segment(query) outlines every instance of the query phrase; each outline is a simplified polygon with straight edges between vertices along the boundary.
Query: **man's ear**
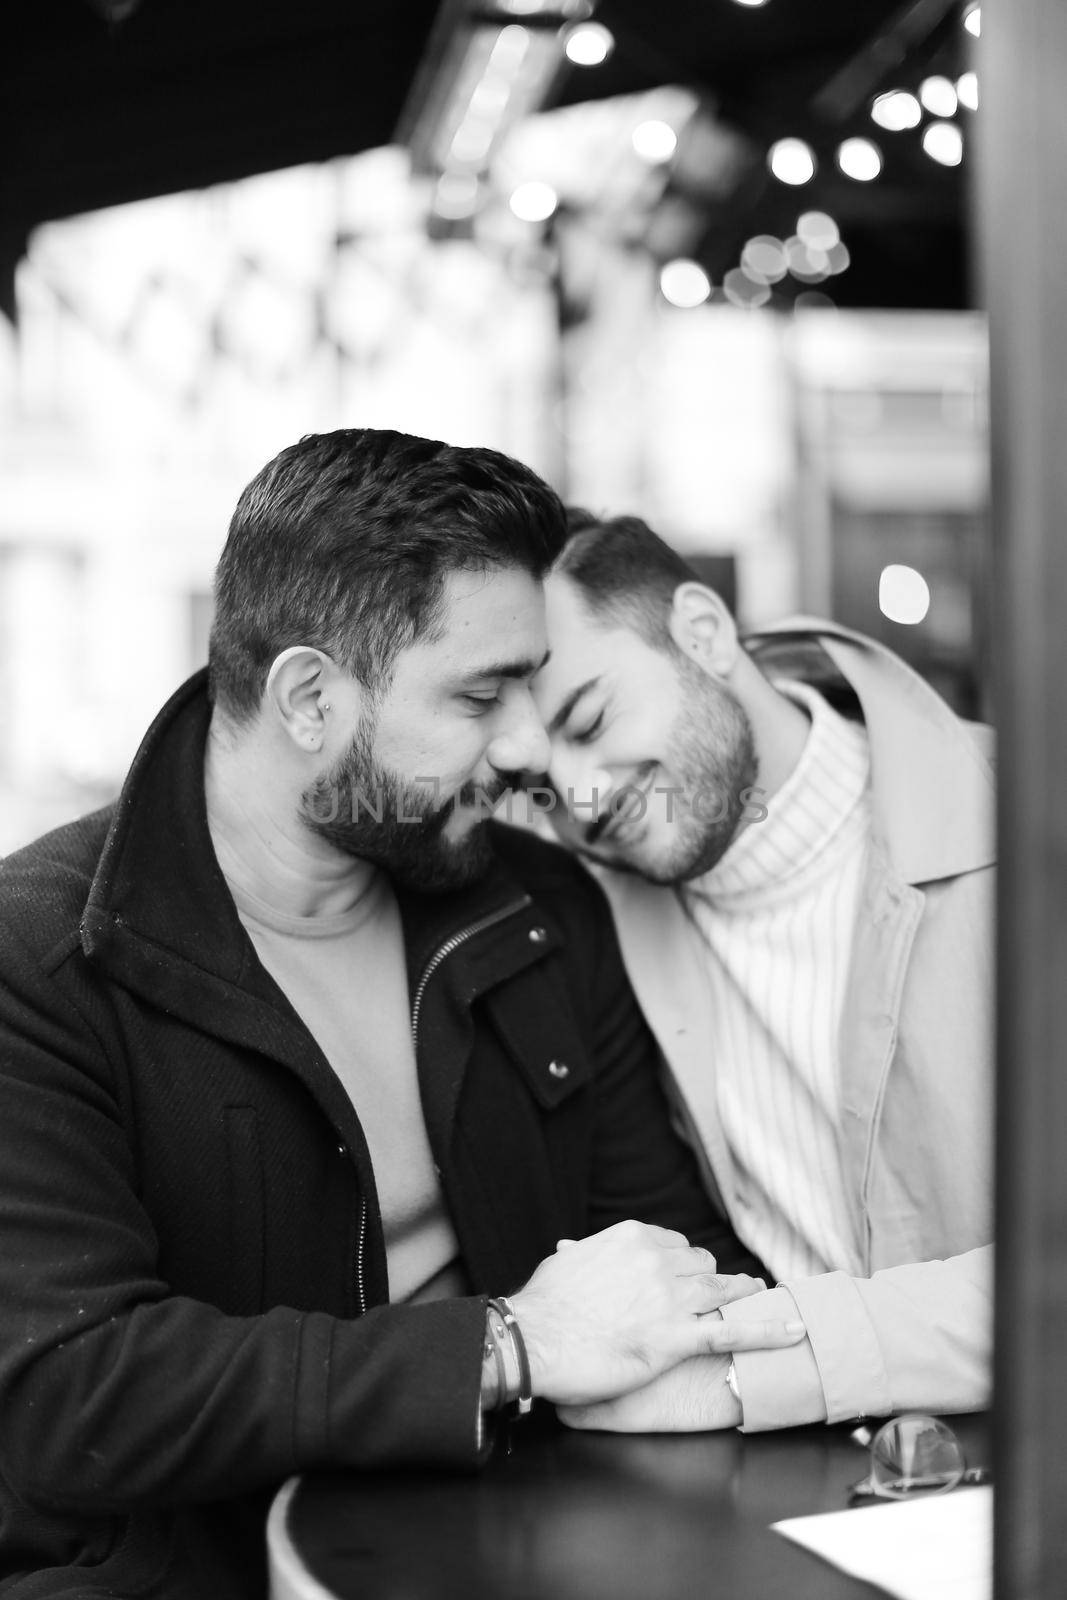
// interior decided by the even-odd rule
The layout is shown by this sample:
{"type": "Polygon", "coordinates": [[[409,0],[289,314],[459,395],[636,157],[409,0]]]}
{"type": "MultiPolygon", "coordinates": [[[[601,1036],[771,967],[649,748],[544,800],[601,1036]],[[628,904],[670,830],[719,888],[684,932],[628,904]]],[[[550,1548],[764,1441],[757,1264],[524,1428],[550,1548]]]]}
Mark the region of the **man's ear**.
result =
{"type": "Polygon", "coordinates": [[[326,736],[330,710],[331,686],[337,682],[337,669],[325,653],[312,647],[293,646],[280,653],[273,662],[268,675],[263,703],[265,712],[288,736],[304,755],[321,751],[326,736]]]}
{"type": "Polygon", "coordinates": [[[678,585],[673,595],[669,619],[669,629],[674,643],[686,656],[694,660],[715,676],[725,678],[732,672],[740,651],[736,624],[728,609],[715,592],[694,580],[678,585]]]}

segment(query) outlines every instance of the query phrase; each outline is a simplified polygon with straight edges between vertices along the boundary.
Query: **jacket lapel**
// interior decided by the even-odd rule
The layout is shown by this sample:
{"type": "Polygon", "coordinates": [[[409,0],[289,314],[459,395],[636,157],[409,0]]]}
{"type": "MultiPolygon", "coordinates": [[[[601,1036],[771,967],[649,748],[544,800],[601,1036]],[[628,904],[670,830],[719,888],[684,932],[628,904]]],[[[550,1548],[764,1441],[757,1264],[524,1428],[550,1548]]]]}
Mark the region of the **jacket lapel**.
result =
{"type": "Polygon", "coordinates": [[[833,624],[800,619],[747,636],[744,643],[758,666],[769,674],[798,678],[825,692],[839,686],[848,689],[858,703],[868,734],[876,825],[886,843],[892,863],[905,882],[919,884],[980,869],[995,863],[995,790],[988,729],[965,725],[913,669],[880,644],[833,624]]]}
{"type": "Polygon", "coordinates": [[[156,719],[141,745],[122,790],[83,914],[80,937],[86,957],[118,983],[160,1009],[228,1042],[274,1059],[300,1078],[347,1144],[358,1151],[363,1139],[348,1096],[288,1000],[259,962],[239,918],[210,842],[203,785],[204,747],[211,713],[204,672],[185,683],[156,719]]]}

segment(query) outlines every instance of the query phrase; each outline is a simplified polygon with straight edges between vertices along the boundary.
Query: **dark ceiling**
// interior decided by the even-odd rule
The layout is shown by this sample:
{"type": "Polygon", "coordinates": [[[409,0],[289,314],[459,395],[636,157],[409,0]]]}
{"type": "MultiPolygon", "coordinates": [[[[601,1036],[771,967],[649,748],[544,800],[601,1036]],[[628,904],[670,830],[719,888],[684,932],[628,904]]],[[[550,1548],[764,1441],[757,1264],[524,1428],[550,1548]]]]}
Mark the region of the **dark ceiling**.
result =
{"type": "MultiPolygon", "coordinates": [[[[438,8],[435,0],[34,0],[8,9],[0,77],[0,262],[4,306],[10,310],[10,272],[32,227],[45,220],[164,192],[200,187],[273,168],[363,150],[391,140],[438,8]],[[125,21],[107,21],[102,11],[131,8],[125,21]]],[[[873,132],[867,113],[871,94],[891,84],[912,87],[931,69],[956,74],[965,66],[959,0],[796,0],[772,0],[757,9],[727,0],[601,0],[596,14],[616,35],[616,50],[602,68],[571,69],[558,90],[564,103],[672,83],[696,87],[761,150],[786,133],[807,137],[822,157],[819,177],[803,191],[803,203],[833,212],[851,249],[853,266],[834,286],[837,299],[855,304],[957,306],[968,304],[965,264],[966,161],[962,170],[939,168],[922,153],[915,135],[878,135],[887,155],[886,171],[874,185],[856,184],[835,174],[830,154],[839,138],[856,131],[873,132]]],[[[733,204],[709,215],[704,252],[713,270],[731,259],[751,232],[787,229],[798,208],[796,191],[783,190],[758,162],[733,204]]]]}
{"type": "Polygon", "coordinates": [[[938,72],[954,79],[971,64],[960,0],[775,0],[757,8],[726,0],[602,0],[596,15],[612,29],[618,44],[612,57],[597,71],[571,75],[563,95],[613,94],[666,82],[691,84],[708,94],[722,119],[749,135],[760,158],[731,202],[709,213],[702,257],[717,281],[736,260],[746,239],[759,231],[787,237],[800,210],[816,205],[836,218],[851,253],[851,267],[832,287],[838,304],[959,309],[971,303],[967,257],[968,169],[940,167],[923,152],[917,133],[887,134],[873,125],[868,112],[873,95],[891,87],[915,90],[924,77],[938,72]],[[805,138],[819,156],[819,174],[801,192],[772,179],[761,156],[775,140],[790,135],[805,138]],[[842,139],[856,134],[875,138],[885,154],[885,168],[875,184],[857,183],[839,174],[832,156],[842,139]]]}

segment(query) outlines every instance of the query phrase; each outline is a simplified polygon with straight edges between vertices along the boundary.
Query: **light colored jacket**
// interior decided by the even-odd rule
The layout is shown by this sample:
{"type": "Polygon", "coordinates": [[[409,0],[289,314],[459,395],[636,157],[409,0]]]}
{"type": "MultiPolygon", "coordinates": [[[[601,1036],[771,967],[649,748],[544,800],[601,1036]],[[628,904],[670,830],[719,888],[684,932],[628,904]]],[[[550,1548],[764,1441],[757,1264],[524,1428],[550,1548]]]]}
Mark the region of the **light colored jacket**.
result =
{"type": "MultiPolygon", "coordinates": [[[[750,636],[746,647],[768,675],[850,687],[859,703],[870,741],[873,837],[858,915],[841,1036],[840,1151],[851,1208],[851,1249],[840,1270],[778,1287],[728,1308],[729,1319],[795,1314],[790,1294],[807,1327],[808,1341],[793,1350],[751,1353],[736,1358],[747,1430],[917,1408],[944,1411],[975,1409],[989,1404],[992,1324],[993,934],[994,792],[991,731],[961,721],[921,678],[885,647],[833,624],[802,619],[750,636]]],[[[677,1118],[702,1157],[709,1188],[744,1234],[733,1165],[718,1115],[706,969],[709,955],[675,893],[631,876],[597,872],[613,907],[630,978],[666,1059],[677,1118]]]]}

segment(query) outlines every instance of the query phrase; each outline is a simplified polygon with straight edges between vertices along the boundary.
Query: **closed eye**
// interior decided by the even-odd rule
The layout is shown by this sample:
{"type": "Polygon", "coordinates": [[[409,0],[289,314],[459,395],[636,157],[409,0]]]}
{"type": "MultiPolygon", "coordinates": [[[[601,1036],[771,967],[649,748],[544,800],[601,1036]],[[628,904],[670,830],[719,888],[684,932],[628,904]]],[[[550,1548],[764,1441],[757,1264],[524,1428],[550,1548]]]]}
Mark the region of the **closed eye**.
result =
{"type": "Polygon", "coordinates": [[[571,733],[571,742],[581,745],[588,743],[598,735],[603,725],[604,713],[602,709],[588,725],[571,733]]]}

